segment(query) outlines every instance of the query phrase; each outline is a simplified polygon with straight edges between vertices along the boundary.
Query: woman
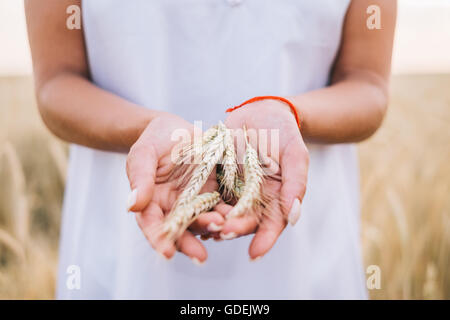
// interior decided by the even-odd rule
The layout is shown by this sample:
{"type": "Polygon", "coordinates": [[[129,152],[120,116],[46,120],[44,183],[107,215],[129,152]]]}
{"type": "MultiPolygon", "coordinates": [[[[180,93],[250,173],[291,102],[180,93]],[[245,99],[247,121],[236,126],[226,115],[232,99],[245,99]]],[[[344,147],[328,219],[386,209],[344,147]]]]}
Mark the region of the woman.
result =
{"type": "MultiPolygon", "coordinates": [[[[174,299],[229,298],[366,298],[366,291],[360,253],[357,160],[353,143],[369,137],[380,125],[386,109],[396,5],[392,0],[370,0],[270,1],[248,0],[133,1],[107,0],[88,1],[56,0],[34,1],[26,0],[26,10],[39,108],[45,123],[54,134],[71,143],[70,164],[64,205],[58,291],[58,298],[170,298],[174,299]],[[258,223],[250,219],[240,218],[225,221],[223,216],[230,208],[223,204],[199,218],[174,246],[164,249],[154,232],[179,192],[172,184],[161,179],[172,171],[168,153],[174,144],[170,137],[173,131],[182,128],[192,132],[194,120],[203,120],[204,129],[224,118],[224,109],[255,96],[268,94],[287,97],[301,117],[300,132],[292,112],[283,101],[265,100],[250,104],[228,114],[224,122],[230,127],[278,129],[280,138],[280,182],[274,186],[280,201],[280,219],[258,223]],[[66,29],[66,8],[72,4],[81,5],[83,24],[81,30],[66,29]],[[379,6],[381,15],[381,29],[368,29],[366,9],[371,5],[379,6]],[[80,287],[67,286],[68,269],[74,265],[80,268],[80,287]],[[201,241],[196,234],[214,238],[222,242],[201,241]],[[285,229],[287,220],[296,226],[285,229]],[[302,219],[296,225],[302,204],[302,219]],[[256,233],[251,243],[247,234],[256,233]],[[303,200],[308,172],[307,194],[303,200]],[[172,259],[166,262],[157,254],[172,259]]],[[[208,189],[216,189],[214,181],[210,180],[208,189]]]]}

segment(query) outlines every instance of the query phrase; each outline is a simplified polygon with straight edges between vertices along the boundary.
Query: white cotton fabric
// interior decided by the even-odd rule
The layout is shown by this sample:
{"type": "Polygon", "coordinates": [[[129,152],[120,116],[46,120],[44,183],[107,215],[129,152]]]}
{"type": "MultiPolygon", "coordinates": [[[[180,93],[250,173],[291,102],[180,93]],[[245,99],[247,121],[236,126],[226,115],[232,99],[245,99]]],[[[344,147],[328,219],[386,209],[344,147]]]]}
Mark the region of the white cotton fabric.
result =
{"type": "MultiPolygon", "coordinates": [[[[249,262],[248,249],[251,237],[217,243],[211,240],[204,243],[210,256],[201,268],[179,253],[172,261],[165,261],[150,247],[137,225],[134,215],[126,212],[126,200],[130,191],[125,169],[126,155],[99,151],[76,145],[71,145],[70,164],[64,204],[57,297],[61,299],[271,299],[329,299],[366,298],[365,282],[360,253],[360,226],[358,168],[354,145],[309,145],[310,163],[307,193],[302,206],[302,215],[296,227],[288,226],[272,250],[257,262],[249,262]],[[75,273],[72,265],[79,266],[79,289],[73,284],[75,273]]],[[[253,96],[270,95],[291,96],[326,86],[331,68],[339,48],[343,23],[350,0],[245,0],[241,1],[221,0],[97,0],[82,2],[83,24],[92,79],[96,85],[144,107],[172,112],[190,121],[203,120],[205,128],[225,118],[224,110],[253,96]]]]}

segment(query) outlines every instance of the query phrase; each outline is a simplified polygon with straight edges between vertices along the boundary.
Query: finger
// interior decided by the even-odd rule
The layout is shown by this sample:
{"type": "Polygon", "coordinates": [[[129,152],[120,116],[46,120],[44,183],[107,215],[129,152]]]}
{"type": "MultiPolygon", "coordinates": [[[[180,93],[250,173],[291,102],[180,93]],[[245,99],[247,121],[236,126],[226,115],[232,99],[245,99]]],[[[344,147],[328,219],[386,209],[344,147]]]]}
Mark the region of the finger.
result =
{"type": "Polygon", "coordinates": [[[132,190],[129,196],[127,204],[127,209],[130,211],[139,212],[146,208],[152,198],[153,191],[155,180],[155,175],[157,167],[157,156],[154,148],[150,145],[138,142],[131,148],[127,158],[126,168],[131,190],[132,190]]]}
{"type": "Polygon", "coordinates": [[[272,211],[269,216],[264,216],[262,221],[249,247],[249,251],[250,259],[254,260],[259,258],[266,254],[273,246],[284,229],[286,225],[286,221],[282,215],[281,211],[281,207],[274,201],[272,204],[272,211]]]}
{"type": "Polygon", "coordinates": [[[215,211],[219,213],[224,217],[232,210],[233,206],[230,205],[223,202],[221,202],[215,206],[214,209],[215,211]]]}
{"type": "Polygon", "coordinates": [[[159,206],[155,202],[151,202],[147,208],[142,212],[136,213],[136,218],[138,225],[151,245],[157,252],[162,254],[165,258],[170,259],[174,254],[176,250],[175,245],[171,242],[166,240],[161,236],[162,224],[164,220],[164,216],[163,212],[159,206]]]}
{"type": "Polygon", "coordinates": [[[216,170],[214,169],[209,176],[207,180],[203,186],[200,191],[200,193],[210,192],[217,191],[219,186],[218,185],[216,175],[216,170]]]}
{"type": "Polygon", "coordinates": [[[195,234],[204,235],[210,233],[218,232],[222,230],[222,227],[225,221],[224,217],[218,212],[210,211],[212,212],[208,212],[200,214],[198,218],[190,225],[189,230],[195,234]]]}
{"type": "Polygon", "coordinates": [[[283,229],[259,228],[252,240],[249,249],[249,255],[251,260],[255,260],[262,257],[264,255],[272,248],[278,238],[280,234],[283,229]]]}
{"type": "Polygon", "coordinates": [[[300,205],[306,190],[307,177],[309,160],[307,149],[299,135],[298,135],[296,139],[292,139],[281,154],[281,162],[282,182],[280,199],[282,211],[284,215],[293,226],[296,223],[300,215],[300,205]]]}
{"type": "Polygon", "coordinates": [[[221,231],[220,235],[223,240],[229,240],[237,237],[244,236],[249,234],[254,233],[257,228],[258,224],[258,220],[256,214],[250,213],[244,215],[240,217],[233,218],[226,220],[221,231]]]}
{"type": "Polygon", "coordinates": [[[181,237],[177,241],[177,249],[184,254],[189,257],[190,257],[193,262],[194,263],[199,265],[204,263],[207,258],[207,252],[201,241],[194,236],[191,232],[185,231],[181,237]]]}
{"type": "Polygon", "coordinates": [[[276,179],[281,176],[281,169],[279,163],[270,157],[264,154],[265,153],[261,153],[259,154],[260,158],[262,167],[264,171],[265,175],[272,177],[276,179]]]}

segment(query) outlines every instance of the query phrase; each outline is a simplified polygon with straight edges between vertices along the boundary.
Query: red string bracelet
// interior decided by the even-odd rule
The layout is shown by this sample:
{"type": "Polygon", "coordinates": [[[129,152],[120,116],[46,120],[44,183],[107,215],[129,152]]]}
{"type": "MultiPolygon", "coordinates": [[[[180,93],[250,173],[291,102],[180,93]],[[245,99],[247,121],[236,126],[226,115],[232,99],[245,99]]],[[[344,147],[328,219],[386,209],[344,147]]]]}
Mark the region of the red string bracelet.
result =
{"type": "Polygon", "coordinates": [[[227,109],[226,112],[231,112],[246,105],[257,101],[266,100],[268,99],[281,101],[287,104],[290,108],[294,115],[299,129],[300,129],[300,119],[297,111],[295,107],[289,100],[282,97],[276,96],[258,96],[248,100],[237,106],[232,107],[227,109]]]}

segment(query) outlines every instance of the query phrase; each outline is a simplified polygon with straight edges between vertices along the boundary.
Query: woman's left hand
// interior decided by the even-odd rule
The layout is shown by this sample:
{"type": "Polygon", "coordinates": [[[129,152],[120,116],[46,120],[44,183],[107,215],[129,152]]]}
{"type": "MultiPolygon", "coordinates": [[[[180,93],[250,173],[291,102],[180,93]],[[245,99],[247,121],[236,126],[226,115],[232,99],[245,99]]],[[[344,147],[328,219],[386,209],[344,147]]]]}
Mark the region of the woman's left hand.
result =
{"type": "MultiPolygon", "coordinates": [[[[262,100],[244,106],[230,113],[225,122],[226,126],[231,129],[241,129],[245,126],[249,133],[250,142],[256,150],[256,145],[251,138],[251,133],[256,131],[258,138],[258,152],[263,163],[267,161],[276,167],[276,172],[272,172],[272,177],[265,179],[264,189],[265,193],[271,195],[272,200],[269,204],[270,216],[263,216],[259,223],[255,214],[244,214],[243,216],[227,220],[223,226],[221,235],[223,239],[230,239],[248,234],[256,233],[249,247],[249,254],[251,259],[259,258],[268,252],[272,247],[285,227],[288,221],[293,225],[298,221],[300,214],[300,206],[305,193],[306,187],[309,159],[308,152],[293,114],[287,104],[276,100],[262,100]],[[267,130],[267,148],[262,147],[261,130],[267,130]],[[278,131],[278,139],[272,139],[277,137],[276,131],[278,131]],[[262,156],[267,153],[267,157],[262,156]]],[[[241,147],[245,145],[242,140],[245,137],[237,135],[237,147],[238,159],[242,158],[243,151],[241,147]]],[[[221,204],[215,209],[225,215],[233,208],[229,205],[221,204]]]]}
{"type": "MultiPolygon", "coordinates": [[[[178,177],[171,175],[175,165],[172,150],[179,142],[176,132],[183,133],[188,137],[192,135],[194,128],[192,124],[177,116],[167,113],[162,113],[151,121],[131,148],[127,158],[127,172],[132,192],[129,198],[128,209],[136,213],[136,220],[144,235],[155,250],[167,258],[171,258],[177,250],[189,257],[195,262],[204,262],[207,258],[207,250],[195,236],[211,232],[211,223],[217,229],[222,225],[224,220],[222,215],[216,212],[208,212],[203,214],[190,225],[189,229],[185,231],[175,243],[164,238],[161,232],[165,217],[171,210],[180,192],[178,177]]],[[[211,192],[218,189],[216,178],[212,173],[201,192],[211,192]]],[[[214,236],[218,232],[213,232],[214,236]]]]}

